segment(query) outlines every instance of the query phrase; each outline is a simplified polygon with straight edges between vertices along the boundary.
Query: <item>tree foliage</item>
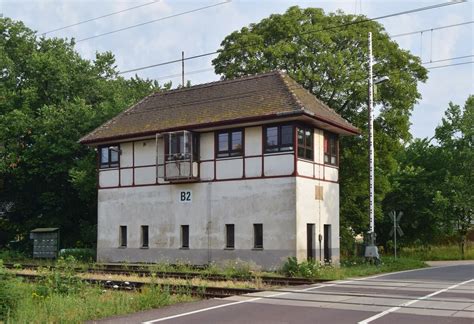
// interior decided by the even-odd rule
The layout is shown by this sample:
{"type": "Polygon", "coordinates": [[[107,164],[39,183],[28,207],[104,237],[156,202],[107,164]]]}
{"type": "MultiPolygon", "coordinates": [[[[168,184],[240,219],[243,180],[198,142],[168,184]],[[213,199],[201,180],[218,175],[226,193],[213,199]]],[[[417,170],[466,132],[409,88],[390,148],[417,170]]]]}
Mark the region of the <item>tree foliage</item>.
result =
{"type": "MultiPolygon", "coordinates": [[[[455,240],[463,247],[467,232],[474,219],[474,183],[474,96],[470,95],[462,109],[459,105],[450,103],[440,124],[436,129],[434,138],[413,141],[400,157],[400,165],[397,172],[392,177],[393,190],[386,198],[384,202],[384,208],[387,213],[391,210],[404,210],[403,228],[406,234],[401,241],[410,244],[416,243],[420,244],[438,243],[450,238],[455,240]]],[[[391,226],[390,220],[385,219],[384,224],[381,228],[381,237],[388,239],[386,234],[391,226]]]]}
{"type": "MultiPolygon", "coordinates": [[[[325,14],[322,9],[291,7],[283,14],[275,14],[229,35],[222,41],[218,56],[213,62],[216,73],[221,73],[225,79],[277,69],[284,70],[300,84],[359,128],[366,134],[367,112],[367,67],[368,47],[367,43],[368,31],[373,33],[373,52],[378,63],[374,67],[375,76],[386,75],[390,77],[390,84],[379,87],[375,102],[382,107],[375,121],[376,177],[376,219],[382,219],[381,203],[386,193],[390,191],[389,177],[397,168],[396,154],[403,149],[403,143],[411,138],[409,131],[409,119],[414,105],[420,97],[417,87],[417,81],[426,81],[427,71],[422,66],[419,58],[400,48],[397,43],[391,40],[380,23],[373,21],[357,23],[367,17],[344,14],[340,12],[325,14]]],[[[368,202],[367,137],[363,136],[343,138],[340,175],[341,181],[341,226],[351,228],[358,234],[368,229],[368,202]]]]}
{"type": "Polygon", "coordinates": [[[78,242],[89,245],[96,240],[95,226],[96,222],[96,194],[95,151],[77,143],[80,137],[148,94],[161,89],[155,81],[144,80],[137,77],[127,80],[117,75],[114,56],[110,53],[98,53],[93,61],[83,59],[74,49],[74,42],[56,38],[50,39],[38,38],[35,33],[19,22],[6,18],[0,18],[0,179],[0,227],[0,232],[7,230],[10,235],[19,234],[26,238],[28,231],[36,227],[60,227],[63,233],[64,244],[70,246],[78,242]]]}

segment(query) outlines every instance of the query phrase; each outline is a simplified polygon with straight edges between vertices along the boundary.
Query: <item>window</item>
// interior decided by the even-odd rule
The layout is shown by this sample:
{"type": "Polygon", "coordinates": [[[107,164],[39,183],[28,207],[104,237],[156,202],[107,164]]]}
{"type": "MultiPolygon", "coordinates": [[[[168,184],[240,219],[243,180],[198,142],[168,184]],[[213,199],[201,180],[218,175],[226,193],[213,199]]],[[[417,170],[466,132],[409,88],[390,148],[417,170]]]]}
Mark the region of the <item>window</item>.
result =
{"type": "Polygon", "coordinates": [[[262,249],[263,247],[263,225],[261,224],[254,224],[254,248],[258,249],[262,249]]]}
{"type": "Polygon", "coordinates": [[[182,131],[166,134],[165,138],[165,142],[166,160],[170,161],[188,159],[192,158],[195,161],[197,161],[199,157],[199,134],[192,133],[187,131],[182,131]]]}
{"type": "Polygon", "coordinates": [[[142,225],[141,228],[141,246],[144,248],[148,248],[149,246],[149,227],[146,225],[142,225]]]}
{"type": "Polygon", "coordinates": [[[324,133],[324,163],[333,165],[337,165],[338,163],[338,140],[337,135],[328,133],[324,133]]]}
{"type": "Polygon", "coordinates": [[[265,139],[265,151],[266,153],[286,151],[293,151],[293,125],[280,125],[278,126],[269,126],[264,129],[265,139]]]}
{"type": "Polygon", "coordinates": [[[184,248],[189,248],[189,225],[182,225],[181,228],[181,247],[184,248]]]}
{"type": "Polygon", "coordinates": [[[101,147],[99,150],[100,168],[107,168],[118,167],[119,165],[119,156],[120,150],[119,146],[109,146],[105,147],[101,147]]]}
{"type": "Polygon", "coordinates": [[[119,241],[120,247],[127,247],[127,226],[120,226],[119,241]]]}
{"type": "Polygon", "coordinates": [[[232,249],[235,247],[234,234],[234,224],[226,224],[226,248],[231,249],[232,249]]]}
{"type": "Polygon", "coordinates": [[[310,128],[302,127],[298,127],[297,131],[298,145],[298,157],[301,158],[309,160],[313,160],[313,130],[310,128]]]}
{"type": "Polygon", "coordinates": [[[216,136],[217,148],[217,157],[224,157],[241,156],[243,153],[243,134],[242,130],[232,130],[230,131],[218,132],[216,136]]]}

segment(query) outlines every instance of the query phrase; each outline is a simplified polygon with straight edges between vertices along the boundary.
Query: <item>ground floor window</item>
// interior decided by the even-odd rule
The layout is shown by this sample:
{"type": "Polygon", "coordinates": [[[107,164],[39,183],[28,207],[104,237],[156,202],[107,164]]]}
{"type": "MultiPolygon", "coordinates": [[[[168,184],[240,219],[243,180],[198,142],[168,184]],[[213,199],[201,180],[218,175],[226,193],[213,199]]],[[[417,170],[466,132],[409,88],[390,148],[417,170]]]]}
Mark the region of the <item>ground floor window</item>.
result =
{"type": "Polygon", "coordinates": [[[259,249],[263,248],[263,224],[254,224],[254,248],[259,249]]]}
{"type": "Polygon", "coordinates": [[[235,247],[234,232],[234,228],[235,230],[234,224],[226,224],[226,248],[232,249],[235,247]]]}
{"type": "Polygon", "coordinates": [[[127,245],[127,226],[120,226],[119,241],[120,248],[121,247],[126,247],[127,245]]]}
{"type": "Polygon", "coordinates": [[[181,225],[181,247],[184,248],[189,248],[189,225],[181,225]]]}
{"type": "Polygon", "coordinates": [[[149,246],[149,227],[146,225],[142,225],[141,228],[141,246],[144,248],[148,248],[149,246]]]}

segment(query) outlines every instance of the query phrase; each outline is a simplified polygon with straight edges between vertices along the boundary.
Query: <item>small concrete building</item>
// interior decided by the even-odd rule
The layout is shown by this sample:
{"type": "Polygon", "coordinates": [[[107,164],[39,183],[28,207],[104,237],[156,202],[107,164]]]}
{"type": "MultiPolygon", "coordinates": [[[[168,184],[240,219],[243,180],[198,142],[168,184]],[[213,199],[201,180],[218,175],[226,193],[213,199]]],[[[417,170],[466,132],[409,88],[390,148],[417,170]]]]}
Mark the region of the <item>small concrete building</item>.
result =
{"type": "Polygon", "coordinates": [[[276,71],[236,79],[220,81],[152,94],[82,138],[81,143],[96,147],[98,154],[98,226],[97,259],[103,262],[186,262],[201,264],[237,259],[254,262],[268,269],[280,266],[289,256],[296,256],[298,260],[312,259],[337,262],[339,258],[339,135],[357,135],[360,131],[311,94],[283,72],[276,71]]]}

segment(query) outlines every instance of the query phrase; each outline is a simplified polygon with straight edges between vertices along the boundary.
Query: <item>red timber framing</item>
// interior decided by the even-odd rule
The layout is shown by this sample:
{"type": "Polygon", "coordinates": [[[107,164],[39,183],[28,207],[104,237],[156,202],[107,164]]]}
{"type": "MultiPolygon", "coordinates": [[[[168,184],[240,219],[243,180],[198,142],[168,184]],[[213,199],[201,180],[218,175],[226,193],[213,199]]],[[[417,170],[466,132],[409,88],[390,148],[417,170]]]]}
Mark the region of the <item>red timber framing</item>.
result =
{"type": "MultiPolygon", "coordinates": [[[[313,161],[297,157],[297,131],[298,123],[293,123],[293,136],[294,140],[293,151],[265,153],[265,137],[264,128],[262,125],[261,145],[261,154],[251,155],[245,155],[245,128],[234,128],[242,131],[242,156],[228,157],[217,158],[217,142],[216,138],[218,131],[214,131],[214,153],[212,159],[208,159],[198,160],[198,177],[201,173],[201,163],[207,163],[212,162],[214,167],[213,174],[213,179],[194,181],[189,181],[189,183],[199,183],[231,181],[242,180],[251,180],[276,178],[297,177],[333,183],[339,183],[339,175],[337,181],[326,179],[325,168],[339,169],[338,166],[315,162],[314,160],[319,149],[314,149],[313,161]],[[279,156],[282,155],[293,155],[294,164],[293,173],[286,175],[279,175],[265,176],[265,157],[279,156]],[[243,167],[242,177],[223,179],[217,179],[217,161],[234,160],[236,159],[242,159],[243,167]],[[261,176],[247,177],[245,170],[245,158],[261,158],[261,176]],[[302,175],[298,173],[298,161],[305,163],[313,164],[313,176],[302,175]],[[323,178],[317,177],[315,171],[316,167],[323,167],[323,178]]],[[[118,168],[98,169],[97,176],[97,189],[104,189],[126,188],[135,187],[171,185],[176,183],[159,183],[156,179],[153,183],[145,184],[135,184],[135,169],[154,167],[158,173],[157,164],[143,165],[135,166],[135,144],[144,140],[140,140],[132,141],[132,166],[125,167],[119,166],[118,168]],[[119,186],[114,186],[100,187],[99,171],[118,170],[119,176],[119,186]],[[121,170],[132,169],[132,185],[122,185],[120,180],[121,174],[121,170]]],[[[164,166],[164,163],[159,163],[158,167],[164,166]]],[[[99,168],[99,161],[96,166],[99,168]]]]}

